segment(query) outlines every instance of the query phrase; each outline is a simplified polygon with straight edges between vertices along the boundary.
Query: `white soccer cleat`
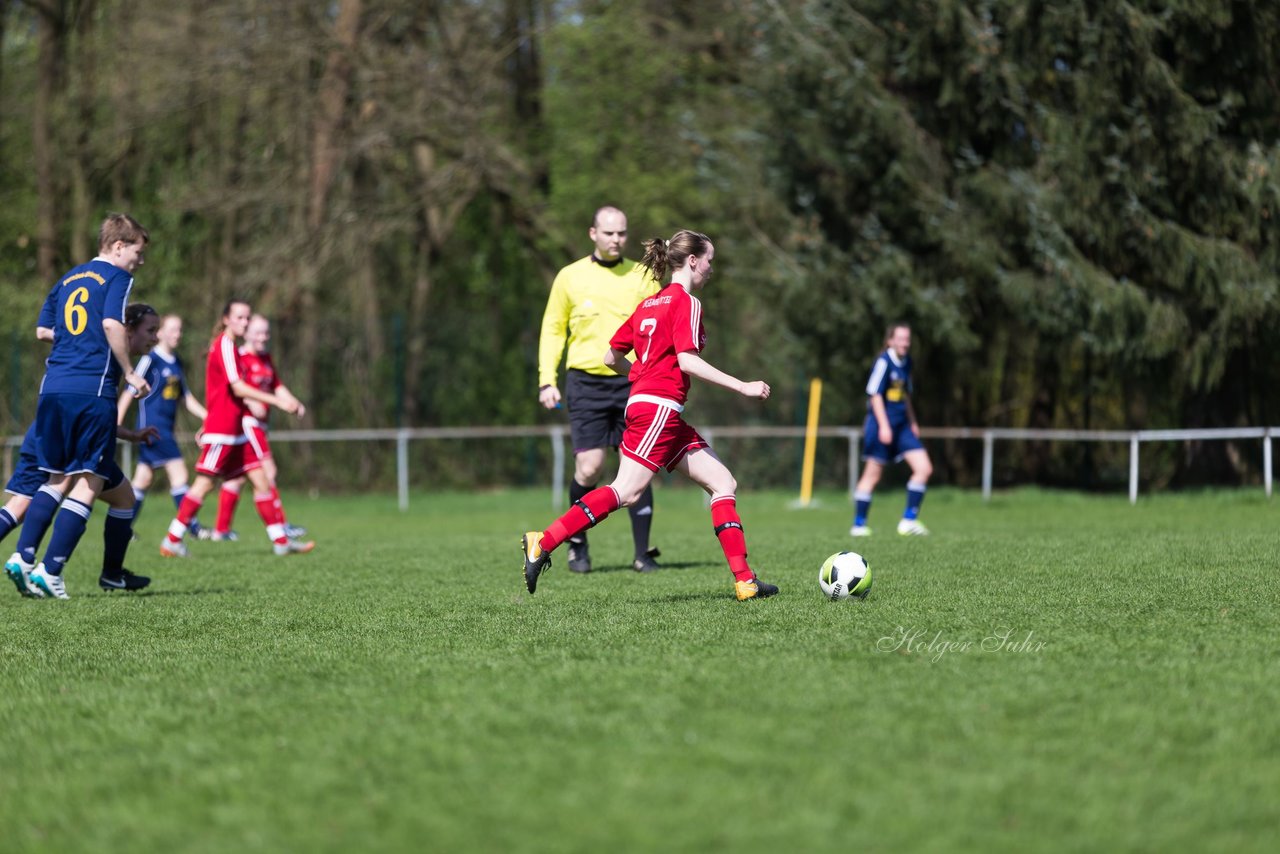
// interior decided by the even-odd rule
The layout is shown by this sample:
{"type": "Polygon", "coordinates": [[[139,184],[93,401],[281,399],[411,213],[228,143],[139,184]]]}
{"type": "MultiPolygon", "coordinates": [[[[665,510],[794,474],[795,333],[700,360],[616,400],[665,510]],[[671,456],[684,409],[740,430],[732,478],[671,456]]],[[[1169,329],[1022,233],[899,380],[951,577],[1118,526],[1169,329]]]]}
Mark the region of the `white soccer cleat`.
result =
{"type": "Polygon", "coordinates": [[[39,589],[45,597],[65,600],[70,598],[66,591],[62,576],[48,573],[43,563],[39,563],[30,574],[30,583],[39,589]]]}
{"type": "Polygon", "coordinates": [[[901,519],[898,524],[897,529],[898,535],[909,536],[923,536],[929,534],[929,530],[917,520],[901,519]]]}
{"type": "Polygon", "coordinates": [[[189,555],[185,542],[180,540],[175,542],[170,540],[166,537],[160,545],[159,550],[161,556],[168,558],[174,557],[181,558],[187,558],[189,555]]]}
{"type": "Polygon", "coordinates": [[[868,537],[872,535],[872,531],[871,528],[865,525],[854,525],[850,530],[850,536],[855,537],[868,537]]]}
{"type": "Polygon", "coordinates": [[[315,541],[304,541],[292,539],[288,539],[286,543],[273,543],[273,547],[274,553],[278,556],[284,556],[292,554],[307,554],[315,548],[315,541]]]}
{"type": "Polygon", "coordinates": [[[30,581],[30,574],[35,568],[33,564],[28,564],[22,560],[20,553],[14,552],[5,564],[4,571],[21,595],[34,598],[43,598],[44,593],[30,581]]]}

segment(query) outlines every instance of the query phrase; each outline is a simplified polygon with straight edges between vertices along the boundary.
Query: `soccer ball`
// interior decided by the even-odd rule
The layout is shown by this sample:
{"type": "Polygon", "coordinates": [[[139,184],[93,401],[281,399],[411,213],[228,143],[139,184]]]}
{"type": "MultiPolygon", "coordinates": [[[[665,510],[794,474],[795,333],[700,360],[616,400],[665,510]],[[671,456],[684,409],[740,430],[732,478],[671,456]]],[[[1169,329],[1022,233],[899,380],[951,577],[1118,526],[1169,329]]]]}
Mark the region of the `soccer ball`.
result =
{"type": "Polygon", "coordinates": [[[823,563],[819,575],[819,585],[825,596],[834,601],[846,599],[850,596],[865,600],[872,586],[872,571],[862,556],[853,552],[841,552],[831,556],[823,563]]]}

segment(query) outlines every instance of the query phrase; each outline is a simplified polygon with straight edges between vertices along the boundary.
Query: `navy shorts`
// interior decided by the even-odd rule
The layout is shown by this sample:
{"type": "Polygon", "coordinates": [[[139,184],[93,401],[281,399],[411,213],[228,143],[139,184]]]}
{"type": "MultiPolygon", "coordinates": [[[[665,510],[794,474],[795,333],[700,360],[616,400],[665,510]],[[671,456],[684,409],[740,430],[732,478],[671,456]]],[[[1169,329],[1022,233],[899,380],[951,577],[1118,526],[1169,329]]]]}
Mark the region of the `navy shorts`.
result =
{"type": "Polygon", "coordinates": [[[119,470],[114,461],[116,438],[116,406],[113,400],[101,397],[69,394],[49,394],[40,396],[36,419],[38,464],[45,472],[63,474],[91,473],[107,479],[119,470]]]}
{"type": "Polygon", "coordinates": [[[568,409],[572,443],[575,453],[595,448],[618,448],[625,428],[626,409],[631,387],[629,378],[621,376],[597,376],[580,370],[572,369],[566,372],[565,398],[568,409]]]}
{"type": "Polygon", "coordinates": [[[869,416],[864,424],[863,460],[872,460],[884,464],[901,460],[908,451],[923,450],[924,446],[911,429],[910,424],[893,425],[893,440],[887,445],[880,442],[878,423],[874,416],[869,416]]]}
{"type": "MultiPolygon", "coordinates": [[[[5,488],[6,492],[20,497],[33,498],[35,494],[48,480],[49,473],[40,469],[35,444],[24,441],[20,450],[18,462],[13,474],[5,488]]],[[[104,491],[114,488],[125,480],[125,475],[113,457],[109,462],[104,473],[105,486],[104,491]]]]}
{"type": "Polygon", "coordinates": [[[138,461],[150,467],[155,468],[163,467],[167,462],[178,459],[182,459],[182,454],[175,437],[163,434],[159,437],[153,440],[151,444],[138,444],[138,461]]]}
{"type": "MultiPolygon", "coordinates": [[[[32,498],[42,485],[47,481],[48,473],[40,470],[35,442],[24,440],[19,453],[17,464],[13,473],[5,488],[6,492],[20,497],[32,498]]],[[[28,438],[33,438],[30,433],[28,438]]]]}

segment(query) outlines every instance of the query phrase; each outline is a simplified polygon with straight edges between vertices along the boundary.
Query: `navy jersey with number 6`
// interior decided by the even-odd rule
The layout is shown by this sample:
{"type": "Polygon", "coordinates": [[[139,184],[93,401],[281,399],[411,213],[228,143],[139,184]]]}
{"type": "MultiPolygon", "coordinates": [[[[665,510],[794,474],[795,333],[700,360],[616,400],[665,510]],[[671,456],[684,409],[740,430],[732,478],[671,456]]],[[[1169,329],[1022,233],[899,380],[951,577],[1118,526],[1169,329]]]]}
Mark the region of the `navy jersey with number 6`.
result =
{"type": "Polygon", "coordinates": [[[54,341],[40,390],[41,394],[76,394],[112,398],[116,397],[121,370],[112,353],[103,328],[104,319],[114,319],[124,325],[126,304],[134,280],[130,273],[99,257],[72,269],[51,290],[41,311],[39,325],[54,330],[54,341]]]}
{"type": "Polygon", "coordinates": [[[867,397],[877,394],[882,395],[888,419],[892,427],[897,428],[909,423],[909,413],[907,407],[907,396],[912,392],[910,355],[901,359],[890,349],[886,349],[878,357],[873,365],[866,389],[867,397]]]}

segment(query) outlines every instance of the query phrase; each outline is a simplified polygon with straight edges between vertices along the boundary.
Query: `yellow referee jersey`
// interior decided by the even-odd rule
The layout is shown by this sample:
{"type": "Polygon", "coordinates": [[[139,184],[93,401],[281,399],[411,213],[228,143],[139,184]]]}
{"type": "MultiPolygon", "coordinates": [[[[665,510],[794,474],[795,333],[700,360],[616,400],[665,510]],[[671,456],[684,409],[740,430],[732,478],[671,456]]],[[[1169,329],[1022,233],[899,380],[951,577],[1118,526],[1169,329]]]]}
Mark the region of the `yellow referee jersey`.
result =
{"type": "Polygon", "coordinates": [[[605,267],[589,256],[562,268],[554,280],[542,322],[539,349],[539,386],[557,385],[557,371],[568,340],[566,367],[604,376],[615,376],[614,372],[603,365],[603,357],[614,334],[641,301],[659,290],[658,284],[638,262],[626,259],[611,267],[605,267]]]}

